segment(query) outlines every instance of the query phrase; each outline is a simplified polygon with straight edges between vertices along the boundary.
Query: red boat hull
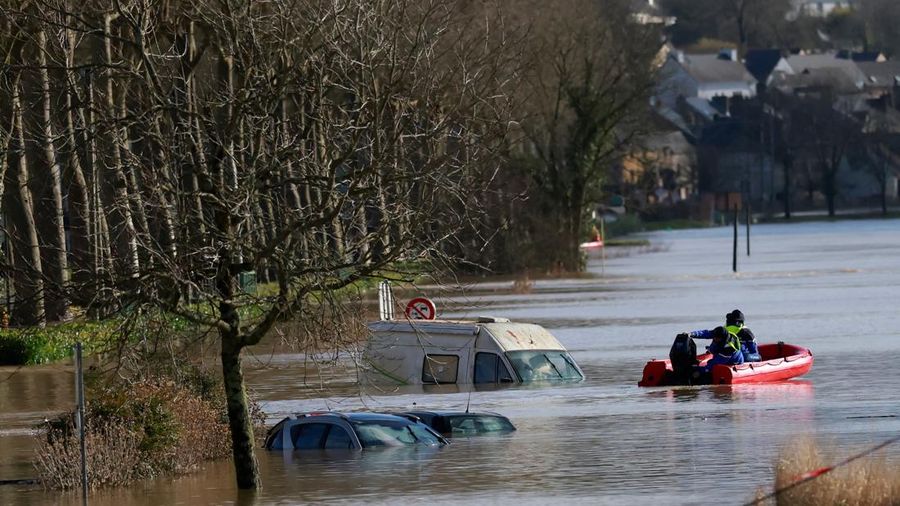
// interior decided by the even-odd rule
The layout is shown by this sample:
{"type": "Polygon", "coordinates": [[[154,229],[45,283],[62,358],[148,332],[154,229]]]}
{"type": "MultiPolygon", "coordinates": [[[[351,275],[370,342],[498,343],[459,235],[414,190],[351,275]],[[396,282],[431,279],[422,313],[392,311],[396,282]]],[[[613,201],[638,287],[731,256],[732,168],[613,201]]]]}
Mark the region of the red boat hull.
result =
{"type": "MultiPolygon", "coordinates": [[[[797,346],[782,343],[758,345],[762,360],[733,366],[717,365],[712,368],[710,382],[715,385],[772,382],[781,381],[801,376],[809,372],[813,364],[813,357],[810,350],[797,346]]],[[[673,385],[673,370],[669,360],[651,360],[645,365],[642,378],[638,385],[647,387],[673,385]]],[[[698,356],[701,365],[705,365],[712,356],[708,353],[698,356]]]]}

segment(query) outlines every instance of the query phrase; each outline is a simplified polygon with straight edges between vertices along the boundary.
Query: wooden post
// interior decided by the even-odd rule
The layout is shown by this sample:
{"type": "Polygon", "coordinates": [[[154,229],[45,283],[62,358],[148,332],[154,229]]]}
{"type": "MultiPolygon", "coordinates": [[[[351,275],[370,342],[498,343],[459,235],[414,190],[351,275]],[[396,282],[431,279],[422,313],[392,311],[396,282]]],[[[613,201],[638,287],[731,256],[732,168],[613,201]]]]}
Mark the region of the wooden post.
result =
{"type": "Polygon", "coordinates": [[[733,212],[733,272],[737,273],[737,260],[738,238],[738,228],[739,210],[737,206],[735,206],[733,212]]]}

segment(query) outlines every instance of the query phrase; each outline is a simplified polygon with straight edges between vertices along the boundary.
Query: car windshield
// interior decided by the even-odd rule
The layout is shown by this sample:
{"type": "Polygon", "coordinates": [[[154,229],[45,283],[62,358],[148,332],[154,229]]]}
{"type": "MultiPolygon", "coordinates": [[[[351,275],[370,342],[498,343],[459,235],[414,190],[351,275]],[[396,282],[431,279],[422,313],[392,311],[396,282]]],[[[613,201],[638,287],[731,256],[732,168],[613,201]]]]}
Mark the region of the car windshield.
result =
{"type": "Polygon", "coordinates": [[[353,425],[363,447],[394,446],[415,445],[413,444],[436,445],[441,444],[441,440],[424,425],[403,420],[365,420],[361,421],[354,421],[353,425]]]}
{"type": "Polygon", "coordinates": [[[515,427],[504,417],[489,415],[454,415],[448,417],[451,428],[451,434],[455,437],[478,434],[515,431],[515,427]]]}
{"type": "Polygon", "coordinates": [[[567,352],[558,350],[540,351],[530,350],[526,351],[512,351],[505,353],[522,382],[547,381],[577,381],[584,378],[567,352]]]}

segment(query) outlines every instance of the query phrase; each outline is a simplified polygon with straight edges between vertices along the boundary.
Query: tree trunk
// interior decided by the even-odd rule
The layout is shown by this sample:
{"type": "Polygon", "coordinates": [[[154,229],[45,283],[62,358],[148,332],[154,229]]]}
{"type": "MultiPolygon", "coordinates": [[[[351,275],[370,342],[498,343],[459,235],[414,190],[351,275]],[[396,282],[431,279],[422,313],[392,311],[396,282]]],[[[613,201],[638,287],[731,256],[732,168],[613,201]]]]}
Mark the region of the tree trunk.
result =
{"type": "Polygon", "coordinates": [[[835,205],[836,189],[835,182],[836,175],[831,171],[827,171],[825,178],[823,192],[824,190],[827,206],[828,216],[833,218],[836,214],[835,205]]]}
{"type": "Polygon", "coordinates": [[[233,458],[238,488],[243,489],[260,489],[259,471],[254,448],[253,424],[250,415],[241,366],[241,353],[240,338],[235,330],[225,331],[220,332],[222,343],[221,355],[223,375],[232,445],[233,458]]]}
{"type": "Polygon", "coordinates": [[[76,81],[74,69],[74,34],[67,27],[66,32],[66,85],[65,90],[66,112],[66,126],[68,143],[67,166],[71,174],[72,188],[67,192],[70,212],[70,236],[72,260],[70,278],[78,288],[70,294],[75,304],[86,306],[93,297],[94,291],[88,287],[97,281],[94,278],[94,260],[90,235],[90,206],[89,187],[82,167],[81,156],[88,152],[88,147],[78,141],[84,139],[84,134],[77,135],[75,116],[76,81]]]}
{"type": "Polygon", "coordinates": [[[51,252],[48,258],[49,281],[54,285],[52,290],[46,290],[46,304],[47,318],[52,321],[68,320],[68,303],[67,298],[69,274],[68,269],[67,248],[64,215],[61,173],[55,146],[51,112],[51,95],[49,73],[47,67],[47,38],[44,30],[38,30],[38,51],[41,79],[43,115],[43,144],[45,159],[49,169],[52,198],[52,227],[53,231],[50,235],[51,252]]]}
{"type": "Polygon", "coordinates": [[[140,270],[140,262],[137,241],[137,234],[131,210],[131,202],[127,189],[127,181],[123,167],[122,153],[124,140],[118,121],[117,105],[115,99],[113,77],[110,69],[114,66],[111,39],[111,22],[116,16],[108,13],[104,18],[104,61],[109,67],[106,74],[106,97],[107,117],[112,123],[110,131],[110,141],[112,153],[112,166],[108,167],[110,188],[112,192],[113,206],[109,211],[115,215],[114,227],[118,241],[118,252],[122,257],[120,261],[124,260],[123,264],[127,278],[137,276],[140,270]]]}
{"type": "Polygon", "coordinates": [[[87,77],[87,107],[82,109],[84,129],[84,144],[88,152],[87,160],[89,161],[90,209],[91,213],[89,238],[92,245],[93,273],[92,283],[95,296],[89,309],[89,313],[96,317],[103,317],[109,309],[106,304],[108,286],[107,281],[114,271],[107,215],[100,193],[101,179],[97,141],[98,131],[95,113],[95,107],[93,73],[88,72],[87,77]]]}
{"type": "Polygon", "coordinates": [[[783,175],[784,179],[783,197],[784,201],[784,216],[786,220],[791,219],[791,200],[792,196],[791,189],[791,185],[793,164],[793,160],[789,155],[784,158],[784,171],[783,175]]]}
{"type": "Polygon", "coordinates": [[[17,286],[17,302],[16,307],[19,323],[43,327],[46,322],[45,310],[44,275],[42,267],[40,245],[35,221],[32,195],[28,184],[29,178],[24,129],[23,112],[20,96],[21,87],[17,87],[13,92],[13,109],[15,117],[18,159],[18,165],[16,173],[16,189],[17,203],[21,216],[21,228],[17,227],[16,235],[22,247],[20,256],[24,264],[23,275],[17,286]]]}

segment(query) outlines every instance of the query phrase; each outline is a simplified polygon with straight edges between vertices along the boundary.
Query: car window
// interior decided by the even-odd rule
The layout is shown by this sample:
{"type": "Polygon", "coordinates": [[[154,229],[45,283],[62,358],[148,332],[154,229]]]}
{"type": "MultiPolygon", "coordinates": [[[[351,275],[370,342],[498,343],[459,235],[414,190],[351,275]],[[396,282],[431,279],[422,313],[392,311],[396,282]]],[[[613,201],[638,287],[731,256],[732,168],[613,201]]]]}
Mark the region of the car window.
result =
{"type": "Polygon", "coordinates": [[[516,430],[506,418],[496,416],[474,415],[450,416],[451,434],[455,437],[476,434],[480,434],[494,432],[504,432],[516,430]]]}
{"type": "Polygon", "coordinates": [[[322,442],[323,438],[330,424],[318,423],[308,423],[306,424],[298,424],[291,427],[291,438],[294,449],[318,449],[322,448],[322,442]]]}
{"type": "Polygon", "coordinates": [[[426,384],[451,384],[457,382],[457,374],[459,357],[455,355],[435,355],[426,355],[423,362],[422,382],[426,384]]]}
{"type": "Polygon", "coordinates": [[[565,379],[572,379],[570,378],[580,379],[581,375],[574,363],[567,353],[561,352],[550,352],[546,354],[550,361],[555,367],[560,376],[565,379]]]}
{"type": "Polygon", "coordinates": [[[285,420],[275,425],[269,432],[266,439],[265,448],[278,450],[283,449],[283,439],[285,420]]]}
{"type": "Polygon", "coordinates": [[[512,377],[507,368],[500,359],[499,355],[494,353],[480,352],[476,354],[473,383],[498,383],[513,382],[512,377]]]}
{"type": "Polygon", "coordinates": [[[348,432],[341,427],[333,424],[326,437],[324,448],[327,449],[353,449],[353,444],[348,432]]]}
{"type": "Polygon", "coordinates": [[[422,424],[405,421],[383,420],[367,420],[352,423],[356,432],[364,448],[383,446],[397,446],[410,445],[419,443],[432,445],[441,443],[439,439],[422,424]]]}
{"type": "Polygon", "coordinates": [[[507,356],[519,376],[523,382],[560,380],[564,381],[579,380],[584,379],[567,352],[555,350],[541,351],[522,350],[507,352],[507,356]]]}
{"type": "Polygon", "coordinates": [[[429,445],[436,445],[441,443],[439,438],[423,424],[413,424],[408,427],[417,440],[417,443],[429,445]]]}

